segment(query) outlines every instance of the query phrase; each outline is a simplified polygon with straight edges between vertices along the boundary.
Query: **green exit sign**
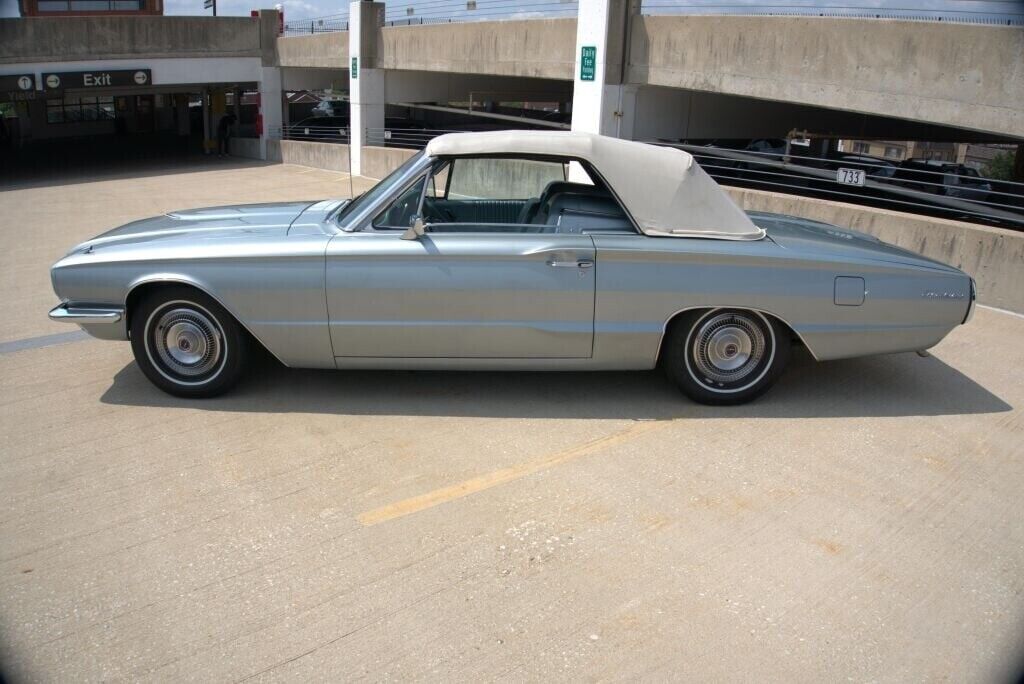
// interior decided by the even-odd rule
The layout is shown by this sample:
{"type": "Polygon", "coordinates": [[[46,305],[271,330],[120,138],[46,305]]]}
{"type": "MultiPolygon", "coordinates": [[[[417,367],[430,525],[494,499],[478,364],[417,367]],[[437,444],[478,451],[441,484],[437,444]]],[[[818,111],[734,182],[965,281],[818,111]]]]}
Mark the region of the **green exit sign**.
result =
{"type": "Polygon", "coordinates": [[[596,69],[596,46],[582,46],[581,51],[580,80],[584,81],[594,81],[596,69]]]}
{"type": "Polygon", "coordinates": [[[353,79],[358,79],[358,57],[351,57],[350,78],[353,79]]]}

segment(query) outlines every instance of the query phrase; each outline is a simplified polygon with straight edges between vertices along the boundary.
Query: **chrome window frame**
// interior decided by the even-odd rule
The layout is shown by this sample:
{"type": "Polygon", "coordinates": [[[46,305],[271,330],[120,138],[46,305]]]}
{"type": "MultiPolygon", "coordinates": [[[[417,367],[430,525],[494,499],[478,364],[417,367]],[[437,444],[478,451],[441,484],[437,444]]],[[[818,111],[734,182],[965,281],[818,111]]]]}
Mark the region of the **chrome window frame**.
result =
{"type": "Polygon", "coordinates": [[[350,217],[346,217],[345,221],[337,226],[341,232],[346,233],[365,232],[370,233],[377,232],[387,234],[393,234],[395,230],[383,231],[374,231],[372,225],[373,220],[384,206],[394,201],[400,193],[404,192],[415,179],[431,164],[435,158],[424,155],[417,163],[409,167],[403,175],[395,180],[397,190],[383,196],[357,213],[350,217]]]}

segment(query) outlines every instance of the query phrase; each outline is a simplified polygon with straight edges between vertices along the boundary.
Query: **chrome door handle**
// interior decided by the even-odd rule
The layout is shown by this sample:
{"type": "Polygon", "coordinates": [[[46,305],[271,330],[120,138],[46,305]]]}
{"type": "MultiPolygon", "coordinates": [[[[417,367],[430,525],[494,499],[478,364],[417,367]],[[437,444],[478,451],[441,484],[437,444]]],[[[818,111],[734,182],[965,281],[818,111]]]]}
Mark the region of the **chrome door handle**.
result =
{"type": "Polygon", "coordinates": [[[546,264],[553,267],[576,268],[589,268],[593,267],[594,263],[592,260],[562,261],[556,260],[549,260],[546,264]]]}

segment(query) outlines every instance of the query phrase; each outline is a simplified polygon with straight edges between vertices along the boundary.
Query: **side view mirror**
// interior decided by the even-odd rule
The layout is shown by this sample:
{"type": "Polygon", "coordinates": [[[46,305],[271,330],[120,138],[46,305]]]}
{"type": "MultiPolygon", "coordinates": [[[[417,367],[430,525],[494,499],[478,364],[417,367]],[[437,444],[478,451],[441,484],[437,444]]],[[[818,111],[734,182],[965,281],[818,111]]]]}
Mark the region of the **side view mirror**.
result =
{"type": "Polygon", "coordinates": [[[426,232],[424,221],[419,217],[415,217],[410,228],[405,231],[401,236],[401,239],[406,240],[416,240],[422,237],[426,232]]]}

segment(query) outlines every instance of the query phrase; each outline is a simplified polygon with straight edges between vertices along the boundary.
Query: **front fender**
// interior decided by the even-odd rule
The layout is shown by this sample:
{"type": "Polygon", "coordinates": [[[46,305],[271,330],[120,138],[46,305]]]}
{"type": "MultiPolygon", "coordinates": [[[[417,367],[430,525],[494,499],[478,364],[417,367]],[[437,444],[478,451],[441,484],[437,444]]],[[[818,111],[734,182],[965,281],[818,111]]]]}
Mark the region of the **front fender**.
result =
{"type": "MultiPolygon", "coordinates": [[[[187,254],[170,253],[153,256],[132,250],[98,250],[93,254],[72,254],[54,265],[54,287],[63,301],[77,304],[126,306],[126,322],[132,315],[133,294],[156,284],[179,284],[197,288],[218,302],[257,340],[285,365],[297,367],[334,368],[334,361],[328,329],[324,282],[326,236],[293,236],[272,245],[236,245],[232,253],[192,248],[187,254]]],[[[128,327],[124,333],[116,339],[126,339],[128,327]]]]}

